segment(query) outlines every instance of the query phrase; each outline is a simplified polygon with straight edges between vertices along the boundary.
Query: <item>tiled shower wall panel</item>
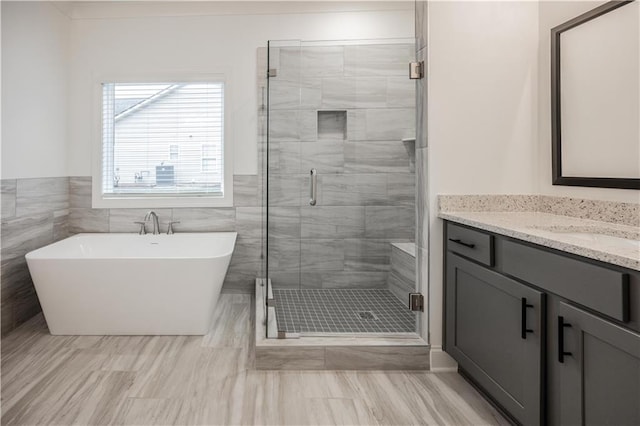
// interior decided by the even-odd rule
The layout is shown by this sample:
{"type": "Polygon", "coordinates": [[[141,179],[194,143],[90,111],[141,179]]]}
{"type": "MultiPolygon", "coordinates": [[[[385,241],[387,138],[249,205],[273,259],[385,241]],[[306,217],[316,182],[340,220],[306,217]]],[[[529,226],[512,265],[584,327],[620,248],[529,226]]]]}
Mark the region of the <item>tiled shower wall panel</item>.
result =
{"type": "MultiPolygon", "coordinates": [[[[166,232],[169,221],[181,221],[173,226],[176,232],[212,232],[235,231],[239,233],[229,269],[223,285],[223,291],[245,292],[249,293],[255,291],[255,280],[260,274],[262,227],[262,210],[259,196],[257,175],[235,175],[234,180],[234,207],[222,208],[165,208],[153,209],[159,216],[161,232],[166,232]]],[[[87,232],[124,232],[137,233],[140,227],[133,222],[142,220],[149,209],[95,209],[91,207],[91,177],[70,177],[69,182],[69,232],[73,234],[87,232]]]]}
{"type": "Polygon", "coordinates": [[[69,178],[65,177],[50,178],[18,179],[2,179],[1,184],[1,277],[0,281],[1,307],[1,332],[3,336],[33,316],[41,310],[25,260],[26,253],[67,237],[69,233],[68,227],[69,205],[69,178]]]}
{"type": "Polygon", "coordinates": [[[270,78],[269,217],[269,274],[275,287],[340,288],[384,288],[387,281],[391,249],[390,242],[414,241],[415,235],[415,182],[413,145],[402,144],[402,138],[415,138],[415,82],[408,79],[408,64],[415,54],[414,44],[372,45],[287,48],[271,49],[269,68],[277,69],[277,77],[270,78]],[[318,174],[317,206],[309,206],[309,170],[315,168],[318,174]],[[331,116],[335,117],[335,128],[330,127],[331,116]]]}

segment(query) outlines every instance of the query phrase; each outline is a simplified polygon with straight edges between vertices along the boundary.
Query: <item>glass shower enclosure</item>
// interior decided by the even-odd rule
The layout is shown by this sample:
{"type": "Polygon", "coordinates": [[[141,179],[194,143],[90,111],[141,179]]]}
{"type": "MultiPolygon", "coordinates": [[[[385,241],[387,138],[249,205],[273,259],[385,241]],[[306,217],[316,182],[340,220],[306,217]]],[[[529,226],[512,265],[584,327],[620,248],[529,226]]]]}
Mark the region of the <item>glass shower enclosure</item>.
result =
{"type": "Polygon", "coordinates": [[[266,224],[266,273],[269,283],[267,337],[276,337],[417,333],[417,314],[408,308],[409,294],[416,292],[415,267],[415,82],[409,79],[408,71],[415,54],[414,39],[316,42],[302,41],[269,41],[267,54],[266,138],[263,145],[266,224]]]}

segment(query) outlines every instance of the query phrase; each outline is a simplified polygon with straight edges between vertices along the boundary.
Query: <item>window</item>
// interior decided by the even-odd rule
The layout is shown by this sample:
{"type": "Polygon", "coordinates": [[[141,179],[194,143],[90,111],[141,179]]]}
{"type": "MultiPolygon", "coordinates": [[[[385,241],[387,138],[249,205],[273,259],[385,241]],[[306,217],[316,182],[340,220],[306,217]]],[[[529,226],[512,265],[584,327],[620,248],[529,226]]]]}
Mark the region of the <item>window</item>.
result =
{"type": "Polygon", "coordinates": [[[164,199],[200,199],[194,205],[227,205],[223,203],[202,203],[203,199],[224,199],[231,182],[225,182],[224,129],[224,82],[190,82],[128,83],[102,83],[102,148],[100,185],[102,206],[114,205],[109,200],[129,200],[123,207],[136,207],[132,200],[149,199],[154,200],[154,204],[144,203],[139,205],[161,207],[185,204],[158,202],[164,199]]]}
{"type": "Polygon", "coordinates": [[[172,161],[178,160],[179,154],[179,145],[175,144],[173,144],[169,146],[169,160],[172,161]]]}

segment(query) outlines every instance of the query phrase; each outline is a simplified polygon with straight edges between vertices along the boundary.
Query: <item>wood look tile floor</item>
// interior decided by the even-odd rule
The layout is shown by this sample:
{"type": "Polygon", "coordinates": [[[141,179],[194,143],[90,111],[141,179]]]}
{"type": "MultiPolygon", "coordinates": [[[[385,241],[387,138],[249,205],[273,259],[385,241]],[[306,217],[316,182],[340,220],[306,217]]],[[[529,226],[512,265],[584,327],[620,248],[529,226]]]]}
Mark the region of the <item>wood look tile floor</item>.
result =
{"type": "Polygon", "coordinates": [[[509,424],[456,373],[437,374],[425,372],[363,371],[258,371],[253,368],[251,296],[223,294],[217,308],[211,332],[205,336],[50,336],[42,315],[35,317],[2,340],[2,425],[196,425],[258,424],[263,425],[373,425],[435,424],[468,425],[509,424]]]}

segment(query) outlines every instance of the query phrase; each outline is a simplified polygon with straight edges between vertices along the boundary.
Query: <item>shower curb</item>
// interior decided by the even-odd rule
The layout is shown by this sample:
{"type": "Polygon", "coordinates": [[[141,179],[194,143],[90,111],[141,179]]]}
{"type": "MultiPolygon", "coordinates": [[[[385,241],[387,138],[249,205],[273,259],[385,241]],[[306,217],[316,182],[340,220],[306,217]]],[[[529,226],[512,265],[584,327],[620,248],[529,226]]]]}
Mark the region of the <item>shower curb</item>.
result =
{"type": "Polygon", "coordinates": [[[430,346],[417,335],[404,337],[377,337],[373,336],[359,337],[302,337],[294,339],[267,339],[266,332],[265,303],[261,285],[262,280],[256,279],[255,328],[255,368],[259,370],[423,370],[430,370],[430,346]]]}

